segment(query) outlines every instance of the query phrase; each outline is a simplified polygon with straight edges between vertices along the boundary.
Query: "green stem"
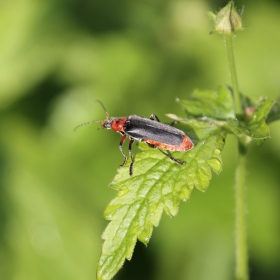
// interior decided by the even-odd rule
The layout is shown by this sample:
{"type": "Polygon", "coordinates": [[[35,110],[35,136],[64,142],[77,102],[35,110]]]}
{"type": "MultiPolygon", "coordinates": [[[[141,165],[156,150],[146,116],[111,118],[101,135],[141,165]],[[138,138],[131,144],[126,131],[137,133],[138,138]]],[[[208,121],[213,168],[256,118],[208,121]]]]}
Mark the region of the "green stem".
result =
{"type": "Polygon", "coordinates": [[[239,147],[239,152],[236,173],[236,187],[235,185],[236,193],[236,219],[235,223],[236,229],[236,280],[248,280],[248,260],[247,251],[246,216],[246,198],[245,191],[246,185],[245,187],[246,181],[246,153],[240,151],[242,148],[239,147]]]}
{"type": "Polygon", "coordinates": [[[227,51],[228,61],[228,62],[230,73],[232,83],[233,93],[235,104],[235,111],[237,115],[242,115],[242,106],[240,98],[237,76],[235,62],[233,46],[233,41],[232,43],[233,37],[232,35],[225,35],[224,37],[227,51]]]}
{"type": "MultiPolygon", "coordinates": [[[[244,139],[240,138],[238,140],[238,158],[236,172],[236,183],[235,187],[236,193],[235,199],[236,209],[236,220],[235,224],[236,228],[236,280],[249,280],[248,271],[247,239],[246,216],[246,200],[245,195],[246,173],[246,154],[247,148],[244,139]]],[[[243,114],[242,106],[240,98],[238,84],[234,55],[233,44],[231,35],[224,35],[228,59],[228,63],[232,82],[233,94],[235,106],[235,112],[237,116],[243,114]]]]}

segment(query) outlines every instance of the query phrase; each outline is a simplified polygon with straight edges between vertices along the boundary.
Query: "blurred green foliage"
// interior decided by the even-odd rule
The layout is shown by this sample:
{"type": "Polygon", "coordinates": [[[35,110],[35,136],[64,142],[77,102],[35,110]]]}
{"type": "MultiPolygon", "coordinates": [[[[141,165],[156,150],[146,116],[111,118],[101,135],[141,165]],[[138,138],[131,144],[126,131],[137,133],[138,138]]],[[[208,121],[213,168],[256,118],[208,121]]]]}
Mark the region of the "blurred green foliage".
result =
{"type": "MultiPolygon", "coordinates": [[[[224,46],[220,35],[208,35],[212,25],[205,12],[217,9],[226,3],[212,1],[178,0],[145,1],[113,0],[59,0],[23,0],[1,0],[0,6],[0,279],[80,279],[93,279],[101,248],[101,234],[107,224],[101,214],[116,192],[107,187],[122,160],[118,147],[119,137],[116,133],[98,130],[96,125],[80,128],[75,134],[72,129],[79,123],[93,119],[105,119],[104,112],[94,100],[101,99],[112,116],[123,116],[134,114],[148,116],[155,112],[164,122],[164,113],[184,114],[174,100],[178,97],[184,99],[196,88],[211,90],[229,82],[224,46]]],[[[234,148],[235,142],[229,138],[223,155],[224,167],[221,174],[214,177],[206,193],[194,192],[188,205],[182,203],[176,220],[164,217],[147,248],[139,244],[130,263],[126,262],[116,279],[181,279],[220,280],[232,279],[234,268],[234,210],[233,193],[235,159],[234,148]]],[[[276,122],[271,125],[271,137],[260,147],[251,147],[248,163],[248,230],[251,279],[276,279],[280,277],[280,221],[279,217],[280,179],[280,124],[276,122]]],[[[235,42],[237,69],[240,88],[244,94],[254,98],[260,95],[273,99],[279,94],[280,48],[279,18],[280,6],[276,1],[237,1],[236,6],[245,5],[244,21],[250,28],[237,35],[235,42]]]]}

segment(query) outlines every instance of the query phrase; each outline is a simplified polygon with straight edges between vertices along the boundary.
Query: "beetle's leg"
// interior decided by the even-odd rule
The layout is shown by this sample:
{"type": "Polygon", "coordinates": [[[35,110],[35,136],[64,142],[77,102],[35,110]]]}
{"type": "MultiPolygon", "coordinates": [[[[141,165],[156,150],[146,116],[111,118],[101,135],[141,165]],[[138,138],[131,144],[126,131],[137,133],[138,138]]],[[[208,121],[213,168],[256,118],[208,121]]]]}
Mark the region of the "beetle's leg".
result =
{"type": "Polygon", "coordinates": [[[176,122],[175,120],[171,122],[170,125],[170,126],[174,126],[176,122]]]}
{"type": "Polygon", "coordinates": [[[145,143],[151,148],[156,148],[158,147],[154,145],[147,142],[145,143]]]}
{"type": "Polygon", "coordinates": [[[186,164],[185,163],[185,162],[180,160],[173,157],[169,154],[161,150],[158,146],[148,143],[147,144],[148,146],[152,148],[156,148],[162,153],[168,157],[173,161],[174,161],[179,164],[182,165],[186,164]]]}
{"type": "Polygon", "coordinates": [[[132,146],[134,142],[134,139],[131,139],[129,143],[129,149],[128,147],[129,152],[129,156],[131,160],[129,171],[130,176],[132,176],[133,172],[134,158],[132,156],[132,146]]]}
{"type": "Polygon", "coordinates": [[[123,162],[119,167],[120,168],[124,166],[127,160],[127,157],[122,148],[124,142],[125,142],[127,136],[128,135],[124,134],[121,139],[119,144],[119,148],[121,152],[124,157],[124,161],[123,162]]]}
{"type": "Polygon", "coordinates": [[[150,120],[155,120],[155,119],[159,122],[160,122],[159,118],[154,114],[153,113],[150,117],[150,120]]]}
{"type": "Polygon", "coordinates": [[[187,162],[183,161],[182,161],[173,157],[169,154],[163,151],[158,147],[156,148],[162,153],[168,157],[173,161],[181,165],[183,165],[187,162]]]}
{"type": "MultiPolygon", "coordinates": [[[[154,114],[153,113],[150,117],[150,120],[155,120],[155,119],[159,122],[160,122],[159,118],[154,114]]],[[[172,121],[170,125],[170,126],[174,126],[174,125],[176,122],[177,121],[172,121]]]]}

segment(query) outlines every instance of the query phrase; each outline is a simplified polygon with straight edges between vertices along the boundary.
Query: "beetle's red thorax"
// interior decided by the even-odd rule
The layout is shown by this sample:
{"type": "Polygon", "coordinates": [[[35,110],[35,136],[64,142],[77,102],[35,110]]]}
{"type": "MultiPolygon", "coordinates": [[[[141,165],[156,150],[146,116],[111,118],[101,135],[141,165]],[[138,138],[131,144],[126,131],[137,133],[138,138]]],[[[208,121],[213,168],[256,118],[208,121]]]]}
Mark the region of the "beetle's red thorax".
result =
{"type": "Polygon", "coordinates": [[[111,125],[111,129],[117,131],[117,132],[122,131],[124,131],[124,127],[126,122],[128,119],[128,117],[124,117],[122,118],[116,118],[112,121],[111,125]]]}

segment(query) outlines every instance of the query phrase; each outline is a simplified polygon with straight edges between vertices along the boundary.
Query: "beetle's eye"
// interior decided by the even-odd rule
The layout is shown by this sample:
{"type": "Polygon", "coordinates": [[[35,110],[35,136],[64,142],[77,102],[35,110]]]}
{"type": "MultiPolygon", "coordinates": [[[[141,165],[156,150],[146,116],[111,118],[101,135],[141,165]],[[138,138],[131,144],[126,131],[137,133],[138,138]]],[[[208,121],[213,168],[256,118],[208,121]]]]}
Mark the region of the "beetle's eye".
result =
{"type": "Polygon", "coordinates": [[[111,128],[111,123],[109,122],[105,122],[103,125],[104,128],[109,129],[111,128]]]}

